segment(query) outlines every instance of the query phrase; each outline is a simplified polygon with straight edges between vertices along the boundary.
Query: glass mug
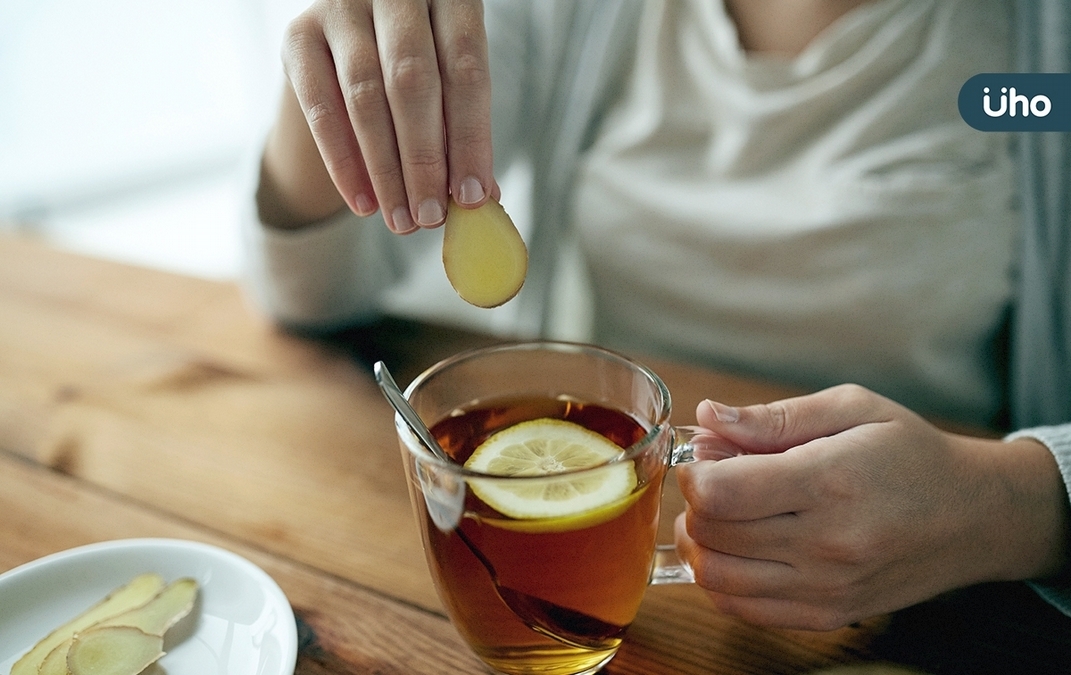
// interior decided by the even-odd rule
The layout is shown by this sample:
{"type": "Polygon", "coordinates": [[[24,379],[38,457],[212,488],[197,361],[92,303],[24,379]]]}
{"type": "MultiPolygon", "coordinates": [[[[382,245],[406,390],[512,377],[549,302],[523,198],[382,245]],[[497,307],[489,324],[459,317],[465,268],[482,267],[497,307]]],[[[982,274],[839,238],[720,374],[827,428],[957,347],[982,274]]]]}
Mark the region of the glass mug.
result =
{"type": "Polygon", "coordinates": [[[600,348],[572,343],[534,342],[475,349],[444,360],[418,376],[406,389],[405,396],[456,463],[438,460],[396,415],[396,419],[411,499],[422,533],[424,548],[436,588],[456,628],[476,654],[495,672],[507,674],[579,675],[596,672],[614,656],[649,584],[694,582],[690,569],[679,561],[671,546],[656,546],[663,481],[670,466],[693,461],[693,429],[670,426],[671,396],[658,375],[633,360],[600,348]],[[465,469],[463,462],[488,435],[522,421],[546,417],[567,419],[605,435],[625,450],[621,457],[581,470],[547,476],[500,476],[465,469]],[[477,495],[497,485],[509,490],[544,489],[551,483],[594,477],[628,461],[634,466],[635,486],[627,497],[584,513],[546,519],[510,519],[486,503],[477,495]]]}

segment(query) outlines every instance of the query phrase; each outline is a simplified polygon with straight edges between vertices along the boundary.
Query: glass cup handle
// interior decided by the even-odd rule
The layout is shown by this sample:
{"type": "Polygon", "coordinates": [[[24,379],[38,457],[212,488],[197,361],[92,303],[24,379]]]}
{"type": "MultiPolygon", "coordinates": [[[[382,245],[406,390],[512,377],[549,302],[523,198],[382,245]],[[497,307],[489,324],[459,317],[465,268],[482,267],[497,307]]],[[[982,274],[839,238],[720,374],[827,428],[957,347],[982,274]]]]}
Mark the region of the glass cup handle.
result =
{"type": "MultiPolygon", "coordinates": [[[[695,456],[696,449],[702,448],[704,460],[716,461],[736,455],[713,445],[714,436],[708,430],[695,426],[680,426],[673,429],[674,441],[669,460],[669,467],[698,461],[695,456]]],[[[650,585],[695,583],[694,574],[690,566],[679,557],[674,544],[661,544],[656,547],[650,585]]]]}
{"type": "Polygon", "coordinates": [[[690,584],[695,582],[694,574],[690,566],[680,558],[674,544],[661,544],[656,547],[653,566],[649,585],[675,584],[690,584]]]}
{"type": "Polygon", "coordinates": [[[673,431],[673,446],[670,454],[669,463],[670,467],[697,461],[695,454],[697,450],[703,450],[703,461],[710,460],[715,461],[732,457],[738,454],[727,450],[718,442],[718,437],[710,431],[702,427],[696,426],[674,426],[673,431]]]}

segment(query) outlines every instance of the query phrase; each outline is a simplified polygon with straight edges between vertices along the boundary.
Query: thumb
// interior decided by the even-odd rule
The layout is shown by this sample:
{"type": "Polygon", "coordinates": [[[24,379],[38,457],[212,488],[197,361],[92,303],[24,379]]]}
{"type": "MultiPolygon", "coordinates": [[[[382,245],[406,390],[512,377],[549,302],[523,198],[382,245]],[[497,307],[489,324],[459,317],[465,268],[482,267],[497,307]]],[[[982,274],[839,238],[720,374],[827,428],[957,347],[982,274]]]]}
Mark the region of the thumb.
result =
{"type": "Polygon", "coordinates": [[[833,435],[864,423],[887,421],[891,416],[894,403],[858,385],[840,385],[811,394],[768,403],[737,408],[709,400],[699,403],[696,414],[700,425],[715,432],[748,453],[769,453],[780,452],[815,439],[833,435]]]}

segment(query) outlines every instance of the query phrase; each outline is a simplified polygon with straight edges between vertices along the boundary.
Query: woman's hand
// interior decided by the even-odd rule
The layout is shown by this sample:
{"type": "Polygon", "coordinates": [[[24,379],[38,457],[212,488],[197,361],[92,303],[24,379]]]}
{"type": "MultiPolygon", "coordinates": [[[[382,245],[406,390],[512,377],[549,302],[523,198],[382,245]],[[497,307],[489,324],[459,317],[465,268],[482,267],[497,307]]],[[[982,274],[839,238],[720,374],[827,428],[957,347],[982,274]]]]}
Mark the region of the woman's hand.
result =
{"type": "Polygon", "coordinates": [[[443,224],[449,194],[462,205],[476,207],[498,190],[492,172],[489,69],[481,3],[477,0],[318,0],[288,26],[282,60],[289,84],[280,116],[266,150],[264,166],[270,184],[280,192],[283,210],[289,207],[300,216],[302,197],[317,191],[308,185],[308,171],[287,168],[309,162],[312,147],[322,159],[321,173],[330,180],[347,206],[361,216],[382,208],[387,225],[398,234],[443,224]],[[303,114],[287,114],[287,106],[303,114]]]}
{"type": "Polygon", "coordinates": [[[677,547],[719,608],[756,624],[826,630],[923,601],[945,591],[985,581],[1038,578],[1057,572],[1067,552],[1067,495],[1054,459],[1044,445],[1028,439],[1008,443],[944,433],[906,409],[861,387],[845,385],[807,396],[737,409],[707,401],[698,406],[698,422],[719,436],[722,450],[746,454],[717,462],[703,461],[680,467],[678,477],[689,508],[677,521],[677,547]]]}

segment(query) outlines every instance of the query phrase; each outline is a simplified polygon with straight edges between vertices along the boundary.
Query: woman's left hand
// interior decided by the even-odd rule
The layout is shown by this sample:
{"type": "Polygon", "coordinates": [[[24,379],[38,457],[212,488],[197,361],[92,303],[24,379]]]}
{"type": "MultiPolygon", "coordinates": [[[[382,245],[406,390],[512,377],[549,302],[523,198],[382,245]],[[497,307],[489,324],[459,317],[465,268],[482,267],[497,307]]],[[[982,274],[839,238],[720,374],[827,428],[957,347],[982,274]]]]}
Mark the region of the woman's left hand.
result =
{"type": "Polygon", "coordinates": [[[1067,494],[1053,456],[1041,443],[1028,439],[1006,442],[945,433],[900,405],[858,386],[844,385],[802,397],[738,409],[707,401],[698,406],[698,422],[714,433],[722,449],[741,455],[718,461],[701,461],[678,468],[678,478],[689,508],[677,520],[677,548],[694,569],[696,578],[720,609],[757,624],[825,630],[914,604],[951,589],[986,581],[1037,578],[1055,573],[1063,564],[1067,549],[1067,494]]]}

